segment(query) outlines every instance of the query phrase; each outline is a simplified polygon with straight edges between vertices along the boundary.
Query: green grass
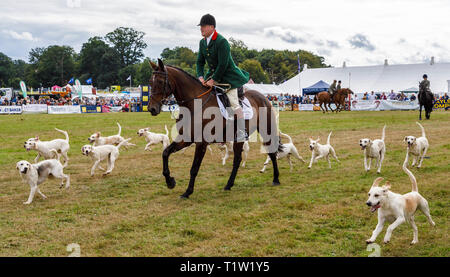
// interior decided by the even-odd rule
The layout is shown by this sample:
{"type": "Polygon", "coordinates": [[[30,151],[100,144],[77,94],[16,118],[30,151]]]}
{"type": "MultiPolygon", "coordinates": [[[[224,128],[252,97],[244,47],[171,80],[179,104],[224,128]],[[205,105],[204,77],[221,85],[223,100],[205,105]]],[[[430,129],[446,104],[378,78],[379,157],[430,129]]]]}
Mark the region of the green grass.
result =
{"type": "MultiPolygon", "coordinates": [[[[235,185],[230,193],[222,191],[231,171],[231,159],[222,167],[219,151],[213,145],[214,155],[207,153],[196,181],[195,192],[188,201],[177,198],[186,190],[194,149],[188,149],[184,154],[176,153],[171,156],[170,169],[178,184],[173,190],[167,189],[162,173],[161,146],[155,146],[151,152],[144,152],[145,140],[136,136],[136,130],[150,126],[154,132],[164,132],[164,124],[173,124],[167,112],[153,118],[147,113],[123,113],[76,115],[22,115],[0,116],[0,256],[67,256],[66,246],[71,243],[79,244],[83,256],[368,256],[365,241],[377,224],[376,214],[371,214],[365,204],[368,190],[377,175],[374,170],[364,173],[362,152],[357,145],[360,138],[380,138],[383,125],[387,124],[386,135],[387,155],[380,175],[391,182],[393,191],[404,194],[412,189],[408,177],[400,168],[405,154],[404,135],[420,136],[420,129],[415,123],[419,112],[398,111],[392,112],[344,112],[337,115],[317,112],[280,112],[281,130],[292,137],[301,155],[309,162],[308,138],[320,136],[324,142],[330,130],[334,131],[331,139],[341,163],[332,162],[332,170],[323,159],[308,170],[307,165],[297,161],[291,174],[286,160],[279,160],[281,186],[271,187],[272,171],[270,165],[264,174],[258,173],[266,157],[259,153],[259,144],[251,143],[247,167],[239,170],[235,185]],[[40,186],[47,199],[37,196],[29,207],[22,204],[28,197],[29,186],[22,182],[14,164],[21,159],[32,161],[37,153],[26,152],[22,145],[25,140],[36,135],[45,140],[64,137],[53,128],[68,130],[71,145],[69,166],[64,171],[72,176],[70,190],[59,190],[59,180],[49,180],[40,186]],[[87,137],[97,130],[108,136],[117,133],[116,120],[122,124],[122,136],[129,137],[138,145],[122,151],[112,174],[103,178],[99,170],[93,178],[88,175],[92,161],[81,154],[81,147],[88,142],[87,137]]],[[[429,201],[432,216],[437,226],[432,228],[419,210],[415,216],[419,231],[419,243],[411,247],[412,229],[407,223],[395,229],[390,244],[382,244],[384,230],[378,238],[382,256],[450,256],[449,229],[449,191],[450,115],[445,112],[433,112],[431,121],[422,121],[431,146],[421,169],[412,169],[418,181],[420,193],[429,201]]]]}

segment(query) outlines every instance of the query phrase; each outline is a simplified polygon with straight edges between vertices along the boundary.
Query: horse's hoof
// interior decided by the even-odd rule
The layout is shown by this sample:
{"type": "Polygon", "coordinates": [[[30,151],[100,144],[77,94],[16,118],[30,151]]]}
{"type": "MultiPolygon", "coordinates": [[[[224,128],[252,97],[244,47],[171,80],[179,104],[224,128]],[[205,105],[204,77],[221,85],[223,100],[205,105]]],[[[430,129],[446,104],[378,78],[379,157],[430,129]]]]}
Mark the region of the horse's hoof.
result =
{"type": "Polygon", "coordinates": [[[173,189],[176,185],[176,182],[174,178],[172,177],[170,177],[167,181],[166,179],[167,186],[169,189],[173,189]]]}
{"type": "Polygon", "coordinates": [[[231,191],[231,187],[226,186],[225,188],[224,186],[224,191],[231,191]]]}
{"type": "Polygon", "coordinates": [[[280,184],[280,182],[275,182],[275,181],[271,184],[274,186],[279,186],[280,184]]]}
{"type": "Polygon", "coordinates": [[[180,199],[189,199],[189,195],[188,195],[182,194],[184,195],[180,195],[180,199]]]}

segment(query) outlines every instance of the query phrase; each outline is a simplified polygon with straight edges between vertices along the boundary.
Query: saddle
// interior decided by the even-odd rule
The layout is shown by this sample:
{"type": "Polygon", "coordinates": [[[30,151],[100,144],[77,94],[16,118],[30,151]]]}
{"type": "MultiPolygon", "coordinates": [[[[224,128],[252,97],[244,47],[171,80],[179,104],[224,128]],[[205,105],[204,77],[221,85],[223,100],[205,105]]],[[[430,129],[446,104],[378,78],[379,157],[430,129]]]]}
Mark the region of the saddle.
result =
{"type": "MultiPolygon", "coordinates": [[[[225,89],[219,86],[214,86],[212,93],[218,97],[224,106],[226,108],[227,108],[231,107],[230,102],[229,100],[225,89]]],[[[242,86],[238,88],[237,89],[238,97],[241,108],[243,108],[243,106],[242,102],[244,99],[245,94],[244,91],[243,87],[242,86]]]]}

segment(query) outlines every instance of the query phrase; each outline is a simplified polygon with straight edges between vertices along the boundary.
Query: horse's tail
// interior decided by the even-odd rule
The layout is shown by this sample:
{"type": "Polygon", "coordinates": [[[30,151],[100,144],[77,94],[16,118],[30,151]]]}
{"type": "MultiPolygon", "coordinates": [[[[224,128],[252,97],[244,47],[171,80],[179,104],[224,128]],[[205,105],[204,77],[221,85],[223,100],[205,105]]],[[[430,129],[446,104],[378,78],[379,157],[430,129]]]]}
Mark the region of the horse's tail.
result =
{"type": "Polygon", "coordinates": [[[420,127],[422,132],[422,137],[426,137],[425,131],[424,128],[420,123],[416,122],[416,125],[417,123],[420,127]]]}
{"type": "Polygon", "coordinates": [[[327,140],[327,144],[330,144],[330,139],[332,132],[333,131],[331,131],[328,136],[327,140]]]}
{"type": "Polygon", "coordinates": [[[315,95],[314,98],[314,104],[318,103],[317,102],[317,95],[315,95]]]}
{"type": "Polygon", "coordinates": [[[382,135],[382,136],[381,140],[384,141],[385,139],[385,133],[386,123],[383,128],[382,135]]]}

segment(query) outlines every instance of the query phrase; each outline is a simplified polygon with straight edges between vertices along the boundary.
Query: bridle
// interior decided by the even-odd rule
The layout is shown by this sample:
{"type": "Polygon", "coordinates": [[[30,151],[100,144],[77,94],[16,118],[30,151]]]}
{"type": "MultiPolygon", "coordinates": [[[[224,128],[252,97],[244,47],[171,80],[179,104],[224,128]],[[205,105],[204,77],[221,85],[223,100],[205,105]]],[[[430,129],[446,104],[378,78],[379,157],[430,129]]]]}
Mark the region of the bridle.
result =
{"type": "MultiPolygon", "coordinates": [[[[154,71],[153,74],[155,75],[159,75],[164,77],[164,88],[163,92],[159,93],[154,93],[152,92],[153,95],[158,95],[162,94],[164,98],[160,99],[163,100],[167,99],[170,94],[172,93],[172,89],[168,78],[168,72],[166,71],[160,72],[162,71],[154,71]]],[[[187,103],[195,99],[198,99],[209,93],[214,89],[211,86],[208,90],[192,98],[185,100],[177,101],[177,105],[182,105],[187,103]]],[[[210,98],[211,94],[209,96],[202,106],[208,102],[210,98]]]]}

